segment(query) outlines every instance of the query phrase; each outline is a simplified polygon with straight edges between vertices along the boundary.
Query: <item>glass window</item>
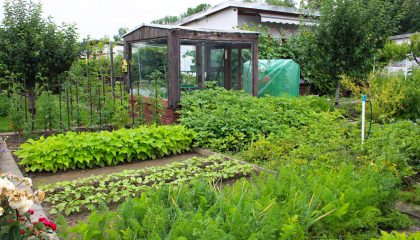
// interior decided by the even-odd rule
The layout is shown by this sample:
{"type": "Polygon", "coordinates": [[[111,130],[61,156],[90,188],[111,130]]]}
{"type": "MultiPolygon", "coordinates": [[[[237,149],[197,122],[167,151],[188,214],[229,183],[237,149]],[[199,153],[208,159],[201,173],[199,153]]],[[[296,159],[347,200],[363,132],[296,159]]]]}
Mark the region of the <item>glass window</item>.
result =
{"type": "Polygon", "coordinates": [[[132,44],[131,73],[131,79],[133,87],[133,94],[137,94],[149,97],[149,96],[158,94],[160,98],[167,99],[168,94],[167,83],[167,43],[166,39],[159,39],[152,42],[138,42],[132,44]]]}

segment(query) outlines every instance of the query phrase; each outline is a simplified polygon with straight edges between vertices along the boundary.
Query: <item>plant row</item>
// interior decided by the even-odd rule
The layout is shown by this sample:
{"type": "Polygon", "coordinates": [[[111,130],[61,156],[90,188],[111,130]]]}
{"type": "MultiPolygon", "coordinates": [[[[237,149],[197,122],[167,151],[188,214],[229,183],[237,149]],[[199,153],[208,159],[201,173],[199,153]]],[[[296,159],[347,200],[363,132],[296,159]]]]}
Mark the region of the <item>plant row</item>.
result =
{"type": "Polygon", "coordinates": [[[73,181],[63,182],[43,186],[42,189],[47,193],[48,197],[45,201],[51,209],[50,214],[62,213],[69,214],[85,211],[91,211],[97,209],[101,202],[107,205],[120,203],[127,198],[139,196],[146,189],[159,187],[166,184],[170,184],[174,185],[190,181],[195,178],[216,179],[226,180],[250,175],[254,170],[252,166],[248,164],[242,164],[235,160],[227,160],[223,158],[214,156],[207,158],[199,158],[195,157],[182,162],[175,162],[165,166],[157,167],[153,167],[137,170],[126,170],[120,173],[96,176],[73,181]]]}
{"type": "Polygon", "coordinates": [[[153,159],[167,155],[180,153],[190,150],[195,133],[181,126],[144,126],[134,129],[120,129],[112,132],[104,131],[93,133],[84,132],[82,133],[68,132],[64,134],[60,134],[46,138],[41,137],[39,140],[30,140],[26,143],[21,145],[21,149],[16,152],[17,156],[23,160],[19,163],[26,167],[26,171],[54,171],[80,168],[83,169],[98,166],[102,167],[112,165],[116,165],[123,162],[130,162],[134,160],[140,160],[153,159]]]}
{"type": "Polygon", "coordinates": [[[117,211],[102,211],[94,213],[84,222],[71,229],[63,227],[62,239],[217,239],[371,239],[378,236],[379,229],[393,229],[406,227],[409,222],[408,217],[392,210],[392,203],[396,198],[398,180],[392,173],[367,169],[358,169],[353,163],[343,163],[336,166],[321,162],[302,166],[297,163],[292,162],[281,167],[276,175],[264,173],[254,177],[237,181],[231,185],[220,186],[203,181],[195,181],[191,183],[174,186],[167,185],[157,189],[147,190],[138,198],[126,201],[117,211]]]}
{"type": "Polygon", "coordinates": [[[217,88],[191,92],[183,96],[181,100],[182,109],[180,111],[180,123],[185,126],[197,132],[197,145],[219,151],[239,151],[247,148],[250,143],[261,136],[265,136],[271,133],[277,133],[282,132],[290,127],[301,127],[317,121],[319,114],[330,111],[330,105],[324,98],[316,97],[293,98],[289,97],[272,97],[256,98],[243,92],[237,91],[229,91],[221,88],[217,88]]]}

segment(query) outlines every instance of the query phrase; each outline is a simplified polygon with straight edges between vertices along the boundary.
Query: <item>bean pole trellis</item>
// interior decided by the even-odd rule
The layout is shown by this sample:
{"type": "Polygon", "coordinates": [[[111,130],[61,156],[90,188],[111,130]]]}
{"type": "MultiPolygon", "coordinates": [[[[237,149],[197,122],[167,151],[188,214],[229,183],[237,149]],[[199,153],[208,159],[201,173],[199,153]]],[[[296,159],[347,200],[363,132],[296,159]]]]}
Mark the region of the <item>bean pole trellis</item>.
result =
{"type": "Polygon", "coordinates": [[[28,115],[28,94],[23,86],[14,83],[9,92],[10,103],[9,119],[14,130],[18,133],[42,133],[46,135],[55,132],[75,130],[76,131],[84,131],[106,129],[112,129],[118,127],[130,127],[144,121],[137,120],[133,112],[134,106],[130,108],[129,104],[134,105],[136,101],[128,101],[129,90],[132,90],[133,84],[129,84],[122,70],[123,56],[114,54],[114,44],[109,42],[109,53],[103,53],[103,51],[88,50],[83,53],[83,58],[79,59],[70,70],[57,79],[41,79],[36,88],[36,94],[37,110],[33,118],[28,115]]]}

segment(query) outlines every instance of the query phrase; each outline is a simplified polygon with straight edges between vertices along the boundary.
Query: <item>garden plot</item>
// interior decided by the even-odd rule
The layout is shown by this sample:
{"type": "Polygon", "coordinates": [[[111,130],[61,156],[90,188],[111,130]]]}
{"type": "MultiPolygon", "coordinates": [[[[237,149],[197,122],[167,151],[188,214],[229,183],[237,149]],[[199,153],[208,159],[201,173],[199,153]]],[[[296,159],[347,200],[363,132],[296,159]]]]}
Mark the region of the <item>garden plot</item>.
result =
{"type": "Polygon", "coordinates": [[[136,170],[127,170],[122,172],[105,175],[94,176],[77,180],[56,183],[42,186],[41,189],[45,191],[47,195],[45,202],[50,214],[54,215],[58,213],[62,213],[67,215],[95,210],[103,203],[108,206],[118,204],[131,197],[138,197],[144,190],[152,188],[157,188],[166,184],[175,185],[182,183],[188,182],[194,179],[206,179],[210,181],[226,181],[249,176],[257,170],[252,166],[238,161],[217,156],[211,156],[207,158],[202,158],[194,157],[182,162],[175,162],[164,166],[156,167],[152,167],[136,170]]]}
{"type": "Polygon", "coordinates": [[[94,176],[121,172],[128,169],[133,170],[145,168],[149,167],[162,166],[176,162],[184,161],[193,157],[202,157],[201,155],[189,152],[180,154],[172,155],[152,160],[140,161],[134,161],[129,163],[125,163],[114,166],[98,167],[90,169],[76,170],[70,170],[62,171],[55,173],[48,172],[26,173],[26,175],[32,179],[34,186],[39,187],[43,185],[57,182],[68,181],[94,176]]]}

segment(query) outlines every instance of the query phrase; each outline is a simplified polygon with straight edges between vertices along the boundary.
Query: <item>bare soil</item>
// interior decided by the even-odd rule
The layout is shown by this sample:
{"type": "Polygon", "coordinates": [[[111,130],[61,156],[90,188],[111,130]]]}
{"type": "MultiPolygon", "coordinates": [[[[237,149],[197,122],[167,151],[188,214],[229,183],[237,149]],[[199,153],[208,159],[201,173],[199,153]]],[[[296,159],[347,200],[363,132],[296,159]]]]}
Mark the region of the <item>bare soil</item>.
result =
{"type": "Polygon", "coordinates": [[[109,174],[119,172],[130,169],[140,169],[153,166],[161,166],[169,164],[173,162],[177,162],[182,161],[189,159],[193,157],[201,157],[203,156],[193,153],[184,153],[182,154],[169,156],[162,158],[153,160],[139,161],[134,161],[130,163],[126,163],[115,166],[100,167],[91,169],[77,170],[69,170],[61,172],[53,173],[41,172],[43,173],[25,173],[28,177],[32,178],[33,184],[35,187],[47,184],[63,181],[75,180],[80,178],[84,178],[104,174],[109,174]]]}

